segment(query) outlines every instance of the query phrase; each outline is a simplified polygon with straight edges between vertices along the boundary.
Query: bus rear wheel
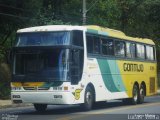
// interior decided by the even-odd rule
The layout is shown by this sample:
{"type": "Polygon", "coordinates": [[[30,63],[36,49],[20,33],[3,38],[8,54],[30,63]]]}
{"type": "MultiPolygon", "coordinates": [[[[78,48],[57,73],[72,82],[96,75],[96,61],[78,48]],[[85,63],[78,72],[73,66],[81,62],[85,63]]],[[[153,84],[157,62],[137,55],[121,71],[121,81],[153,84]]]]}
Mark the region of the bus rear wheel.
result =
{"type": "Polygon", "coordinates": [[[132,94],[132,98],[127,98],[122,100],[124,104],[129,104],[136,105],[138,103],[139,99],[139,92],[138,85],[135,84],[133,87],[132,94]]]}
{"type": "Polygon", "coordinates": [[[132,93],[131,104],[136,105],[138,103],[139,97],[139,92],[138,85],[135,84],[133,87],[132,93]]]}
{"type": "Polygon", "coordinates": [[[144,85],[141,85],[139,93],[139,96],[138,103],[141,104],[144,102],[145,92],[144,85]]]}
{"type": "Polygon", "coordinates": [[[44,112],[47,108],[47,104],[34,104],[34,109],[35,107],[36,111],[40,112],[44,112]]]}
{"type": "Polygon", "coordinates": [[[93,91],[90,87],[87,87],[85,93],[84,99],[84,103],[82,104],[82,108],[87,111],[92,109],[93,104],[94,100],[94,96],[93,91]]]}

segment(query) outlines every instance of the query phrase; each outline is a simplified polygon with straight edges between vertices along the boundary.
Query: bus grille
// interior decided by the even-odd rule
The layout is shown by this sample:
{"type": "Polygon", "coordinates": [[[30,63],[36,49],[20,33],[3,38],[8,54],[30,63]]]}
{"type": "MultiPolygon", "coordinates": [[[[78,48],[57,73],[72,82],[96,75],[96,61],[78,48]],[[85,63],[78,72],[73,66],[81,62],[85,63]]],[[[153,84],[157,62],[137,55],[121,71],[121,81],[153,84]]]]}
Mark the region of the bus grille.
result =
{"type": "Polygon", "coordinates": [[[35,90],[33,91],[38,90],[49,90],[49,87],[23,87],[25,91],[26,90],[35,90]]]}
{"type": "Polygon", "coordinates": [[[155,91],[155,77],[151,77],[150,80],[150,93],[154,93],[155,91]]]}

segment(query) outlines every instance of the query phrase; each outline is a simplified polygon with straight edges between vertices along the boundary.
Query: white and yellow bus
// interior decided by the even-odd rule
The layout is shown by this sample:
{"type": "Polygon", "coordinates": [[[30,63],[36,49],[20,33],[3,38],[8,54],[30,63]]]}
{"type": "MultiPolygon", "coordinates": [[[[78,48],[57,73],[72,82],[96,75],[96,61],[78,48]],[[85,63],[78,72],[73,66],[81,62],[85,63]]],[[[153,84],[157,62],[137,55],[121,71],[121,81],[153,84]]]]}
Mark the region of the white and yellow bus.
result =
{"type": "Polygon", "coordinates": [[[149,39],[143,39],[126,36],[123,32],[107,28],[96,26],[81,26],[54,25],[50,26],[43,26],[21,29],[17,31],[17,40],[16,44],[13,48],[13,75],[11,83],[11,96],[13,103],[33,103],[36,110],[39,111],[46,111],[47,105],[54,104],[58,105],[65,104],[81,104],[85,110],[90,110],[95,103],[116,99],[121,99],[125,102],[133,104],[143,103],[144,97],[156,94],[157,88],[157,65],[156,60],[155,45],[153,41],[149,39]]]}

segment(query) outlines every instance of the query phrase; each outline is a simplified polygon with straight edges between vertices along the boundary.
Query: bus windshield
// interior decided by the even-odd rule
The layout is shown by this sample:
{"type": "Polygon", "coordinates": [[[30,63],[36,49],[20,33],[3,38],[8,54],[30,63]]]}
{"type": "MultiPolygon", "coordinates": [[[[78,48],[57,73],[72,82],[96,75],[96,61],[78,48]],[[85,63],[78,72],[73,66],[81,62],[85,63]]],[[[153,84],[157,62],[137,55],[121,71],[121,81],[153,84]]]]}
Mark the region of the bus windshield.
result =
{"type": "Polygon", "coordinates": [[[29,53],[16,53],[14,59],[15,63],[14,64],[14,75],[19,76],[23,76],[24,81],[46,81],[44,80],[51,81],[49,80],[58,81],[66,81],[70,78],[66,78],[68,77],[69,65],[68,59],[69,55],[69,49],[55,49],[52,51],[47,51],[49,50],[44,51],[40,51],[29,53]]]}
{"type": "Polygon", "coordinates": [[[16,46],[46,46],[61,45],[69,45],[70,43],[70,32],[64,31],[61,31],[57,32],[42,32],[28,33],[24,33],[18,34],[16,46]]]}

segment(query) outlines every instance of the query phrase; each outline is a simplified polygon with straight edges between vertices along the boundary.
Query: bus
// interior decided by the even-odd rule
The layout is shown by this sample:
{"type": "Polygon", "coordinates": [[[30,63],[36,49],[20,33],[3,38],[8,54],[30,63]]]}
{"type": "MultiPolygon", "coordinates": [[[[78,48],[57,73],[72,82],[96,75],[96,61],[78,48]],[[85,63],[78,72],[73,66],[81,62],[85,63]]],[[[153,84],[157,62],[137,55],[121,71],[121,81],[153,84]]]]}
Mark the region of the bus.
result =
{"type": "Polygon", "coordinates": [[[11,93],[11,98],[14,103],[32,103],[37,111],[44,111],[47,109],[47,105],[72,105],[79,104],[85,110],[91,110],[93,106],[99,103],[104,103],[110,100],[121,100],[125,103],[134,105],[143,103],[145,96],[155,95],[157,91],[157,74],[156,51],[154,42],[151,39],[130,37],[126,35],[122,32],[117,30],[102,27],[94,25],[79,26],[65,25],[51,25],[47,26],[40,26],[21,29],[17,31],[16,43],[12,50],[12,68],[11,93]]]}

